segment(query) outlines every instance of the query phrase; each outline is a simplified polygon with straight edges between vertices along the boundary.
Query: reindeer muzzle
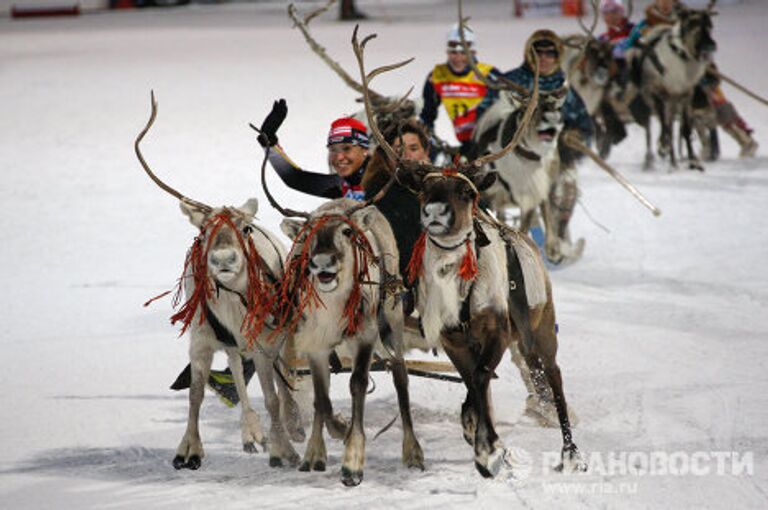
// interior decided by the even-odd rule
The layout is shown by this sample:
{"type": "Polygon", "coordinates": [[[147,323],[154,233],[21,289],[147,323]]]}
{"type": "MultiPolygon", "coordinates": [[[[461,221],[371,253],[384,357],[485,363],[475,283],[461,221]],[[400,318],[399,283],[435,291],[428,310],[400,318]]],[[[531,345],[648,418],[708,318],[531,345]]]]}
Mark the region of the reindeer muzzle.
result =
{"type": "Polygon", "coordinates": [[[423,228],[427,230],[430,234],[437,235],[446,233],[450,227],[452,214],[449,204],[444,202],[433,202],[427,204],[422,208],[421,217],[421,221],[423,228]]]}
{"type": "Polygon", "coordinates": [[[338,276],[339,268],[338,259],[334,254],[321,253],[313,255],[309,262],[309,269],[311,274],[317,279],[319,291],[327,292],[333,291],[338,285],[338,276]]]}
{"type": "Polygon", "coordinates": [[[240,272],[242,268],[242,260],[238,252],[230,248],[223,249],[211,250],[209,257],[209,268],[214,278],[223,283],[231,282],[240,272]]]}

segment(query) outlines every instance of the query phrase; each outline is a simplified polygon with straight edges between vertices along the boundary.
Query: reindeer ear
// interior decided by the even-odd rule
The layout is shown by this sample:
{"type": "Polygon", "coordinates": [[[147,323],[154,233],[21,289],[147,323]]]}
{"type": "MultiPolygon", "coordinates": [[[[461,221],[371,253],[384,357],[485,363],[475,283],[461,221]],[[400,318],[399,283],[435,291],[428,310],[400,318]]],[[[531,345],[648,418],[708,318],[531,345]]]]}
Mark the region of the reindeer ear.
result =
{"type": "Polygon", "coordinates": [[[280,227],[282,232],[291,239],[295,239],[298,234],[302,228],[304,224],[302,221],[290,218],[286,218],[281,222],[280,227]]]}
{"type": "Polygon", "coordinates": [[[354,220],[353,220],[362,230],[366,230],[370,229],[372,225],[376,222],[378,218],[377,214],[379,210],[374,206],[369,206],[361,209],[357,211],[353,214],[354,220]]]}
{"type": "Polygon", "coordinates": [[[477,189],[481,192],[486,190],[492,186],[496,182],[497,176],[497,172],[488,172],[479,182],[477,185],[477,189]]]}
{"type": "Polygon", "coordinates": [[[193,225],[199,228],[202,227],[207,215],[196,206],[180,200],[180,208],[183,213],[187,216],[191,223],[193,225]]]}
{"type": "Polygon", "coordinates": [[[255,216],[258,210],[258,200],[255,198],[249,198],[243,205],[239,207],[240,212],[241,211],[251,218],[255,216]]]}

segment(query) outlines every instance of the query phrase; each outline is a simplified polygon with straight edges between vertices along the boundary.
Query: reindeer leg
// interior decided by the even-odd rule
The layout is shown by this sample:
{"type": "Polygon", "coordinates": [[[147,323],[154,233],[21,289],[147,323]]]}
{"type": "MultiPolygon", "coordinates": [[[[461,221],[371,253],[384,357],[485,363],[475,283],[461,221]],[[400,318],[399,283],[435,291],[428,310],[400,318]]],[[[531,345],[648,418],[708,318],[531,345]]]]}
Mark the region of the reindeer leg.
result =
{"type": "Polygon", "coordinates": [[[404,361],[400,354],[391,360],[391,366],[393,381],[397,392],[399,408],[403,427],[402,460],[403,464],[410,468],[414,467],[424,470],[424,459],[423,452],[419,444],[414,432],[410,408],[408,385],[408,376],[404,361]]]}
{"type": "Polygon", "coordinates": [[[243,372],[242,357],[237,349],[227,349],[228,362],[239,399],[241,407],[241,431],[243,450],[249,453],[258,453],[257,443],[261,445],[264,450],[266,450],[266,439],[262,430],[259,416],[252,407],[248,396],[243,372]]]}
{"type": "Polygon", "coordinates": [[[475,456],[475,467],[481,475],[488,478],[495,477],[504,465],[504,455],[506,451],[495,429],[491,415],[490,394],[490,381],[493,374],[509,344],[511,336],[510,323],[507,316],[490,311],[473,318],[472,337],[482,339],[483,348],[478,358],[473,379],[476,402],[476,410],[478,418],[474,444],[475,456]]]}
{"type": "Polygon", "coordinates": [[[643,170],[648,171],[653,170],[654,166],[655,157],[653,152],[652,143],[652,138],[651,123],[649,119],[644,126],[646,141],[646,151],[645,158],[643,166],[643,170]]]}
{"type": "Polygon", "coordinates": [[[290,388],[278,377],[277,382],[278,397],[280,405],[280,413],[287,432],[291,440],[295,442],[303,442],[306,438],[306,434],[302,422],[302,415],[299,405],[294,398],[290,388]]]}
{"type": "Polygon", "coordinates": [[[474,446],[477,418],[475,399],[472,390],[472,381],[474,370],[476,363],[476,357],[469,346],[464,341],[464,337],[463,332],[458,331],[449,333],[445,332],[441,336],[441,342],[445,351],[452,363],[459,373],[467,389],[467,396],[462,405],[461,412],[461,420],[464,438],[470,446],[474,446]]]}
{"type": "Polygon", "coordinates": [[[204,397],[205,385],[208,379],[213,357],[213,349],[207,345],[199,345],[204,343],[198,338],[197,334],[193,333],[190,347],[191,379],[189,394],[189,406],[187,428],[177,449],[172,463],[175,469],[185,468],[195,470],[200,467],[204,452],[199,430],[199,420],[200,410],[204,397]]]}
{"type": "Polygon", "coordinates": [[[681,134],[685,142],[689,161],[689,169],[703,171],[704,169],[693,148],[691,137],[692,137],[691,115],[688,108],[684,109],[681,128],[681,134]]]}
{"type": "Polygon", "coordinates": [[[587,471],[587,465],[573,440],[567,405],[563,389],[561,372],[556,362],[557,340],[555,329],[555,321],[554,308],[550,300],[544,311],[544,317],[535,332],[536,340],[534,352],[525,353],[530,366],[541,366],[551,389],[560,424],[563,441],[563,446],[561,455],[562,463],[555,469],[562,471],[567,468],[572,471],[587,471]]]}
{"type": "MultiPolygon", "coordinates": [[[[294,397],[293,392],[287,385],[283,377],[277,377],[277,381],[278,396],[280,404],[280,413],[286,430],[292,441],[297,442],[303,442],[306,438],[306,434],[302,422],[302,414],[299,406],[294,397]]],[[[290,365],[298,358],[292,339],[290,336],[282,351],[283,359],[290,365]]],[[[277,366],[274,370],[280,370],[277,366]]]]}
{"type": "Polygon", "coordinates": [[[280,410],[280,403],[275,388],[273,361],[258,352],[254,357],[256,370],[265,400],[265,405],[271,420],[269,438],[269,467],[281,467],[284,459],[292,466],[298,465],[300,458],[292,446],[284,428],[280,410]]]}
{"type": "Polygon", "coordinates": [[[350,390],[352,398],[352,421],[345,442],[345,448],[341,473],[341,481],[346,486],[358,486],[362,481],[365,456],[365,438],[363,421],[366,392],[368,384],[369,370],[373,348],[373,342],[359,343],[350,380],[350,390]]]}
{"type": "Polygon", "coordinates": [[[300,471],[325,471],[327,463],[327,453],[323,435],[323,429],[326,419],[333,412],[328,394],[330,379],[330,373],[328,365],[328,351],[308,355],[314,390],[314,412],[313,427],[302,462],[299,468],[300,471]]]}

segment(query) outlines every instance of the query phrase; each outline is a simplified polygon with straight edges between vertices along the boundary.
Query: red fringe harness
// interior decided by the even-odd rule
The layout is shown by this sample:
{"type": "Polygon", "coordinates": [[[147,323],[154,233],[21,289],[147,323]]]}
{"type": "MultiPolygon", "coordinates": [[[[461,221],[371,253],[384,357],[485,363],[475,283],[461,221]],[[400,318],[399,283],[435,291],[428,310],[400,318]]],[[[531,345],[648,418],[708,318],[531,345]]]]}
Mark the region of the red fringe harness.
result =
{"type": "Polygon", "coordinates": [[[348,337],[356,334],[362,324],[362,284],[369,279],[369,267],[371,263],[376,263],[374,254],[369,242],[362,230],[346,216],[333,214],[322,216],[309,221],[304,225],[295,238],[291,253],[295,253],[297,246],[302,243],[300,252],[294,255],[289,262],[275,298],[275,307],[277,311],[277,332],[286,329],[294,332],[305,310],[324,305],[314,285],[308,269],[312,241],[319,229],[332,220],[341,220],[353,229],[351,239],[353,254],[353,274],[357,275],[345,305],[341,321],[347,320],[344,333],[348,337]]]}
{"type": "MultiPolygon", "coordinates": [[[[406,268],[406,276],[410,284],[414,283],[416,279],[423,275],[423,262],[427,236],[426,232],[422,231],[414,246],[411,257],[406,268]]],[[[457,272],[458,276],[465,281],[473,280],[477,277],[478,269],[476,254],[472,247],[469,236],[465,241],[466,251],[461,264],[457,272]]],[[[449,167],[442,170],[443,177],[454,177],[459,173],[457,169],[449,167]]],[[[474,218],[477,212],[479,197],[475,197],[472,213],[474,218]]]]}
{"type": "MultiPolygon", "coordinates": [[[[212,242],[219,230],[226,225],[233,231],[244,255],[247,273],[246,304],[247,312],[240,330],[248,341],[248,347],[251,348],[262,329],[268,316],[272,313],[274,288],[264,277],[263,262],[256,249],[251,236],[244,237],[232,220],[230,211],[225,209],[201,226],[201,233],[195,238],[186,258],[182,275],[178,280],[172,304],[175,309],[180,302],[185,278],[193,278],[194,290],[187,300],[175,314],[171,316],[171,324],[182,322],[182,327],[179,336],[185,334],[199,309],[199,324],[203,324],[206,318],[204,302],[213,298],[213,286],[207,270],[207,261],[212,242]],[[204,234],[210,229],[208,236],[204,234]]],[[[144,306],[172,292],[168,291],[146,302],[144,306]]]]}

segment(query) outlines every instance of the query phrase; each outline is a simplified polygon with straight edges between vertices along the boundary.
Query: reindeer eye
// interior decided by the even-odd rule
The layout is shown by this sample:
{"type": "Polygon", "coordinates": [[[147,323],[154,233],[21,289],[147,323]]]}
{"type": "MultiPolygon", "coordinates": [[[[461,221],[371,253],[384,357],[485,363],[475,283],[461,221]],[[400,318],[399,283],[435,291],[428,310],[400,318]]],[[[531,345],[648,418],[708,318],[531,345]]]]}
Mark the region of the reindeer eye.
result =
{"type": "Polygon", "coordinates": [[[351,237],[353,233],[352,229],[348,227],[347,227],[342,230],[342,234],[347,237],[351,237]]]}
{"type": "Polygon", "coordinates": [[[253,232],[253,228],[249,225],[245,225],[247,226],[243,227],[242,231],[244,235],[251,235],[253,232]]]}

